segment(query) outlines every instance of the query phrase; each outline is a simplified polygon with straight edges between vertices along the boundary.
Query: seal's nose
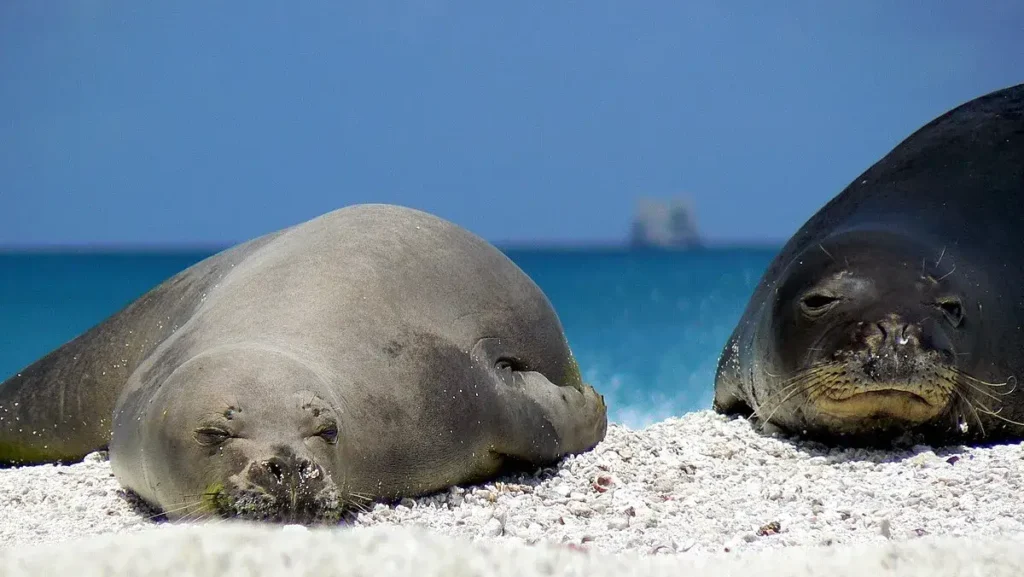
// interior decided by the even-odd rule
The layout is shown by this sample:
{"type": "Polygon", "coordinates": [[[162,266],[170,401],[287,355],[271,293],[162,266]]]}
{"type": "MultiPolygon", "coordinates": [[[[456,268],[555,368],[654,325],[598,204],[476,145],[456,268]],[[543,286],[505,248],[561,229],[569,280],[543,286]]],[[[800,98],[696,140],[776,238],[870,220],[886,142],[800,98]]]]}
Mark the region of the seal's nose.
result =
{"type": "Polygon", "coordinates": [[[248,518],[290,523],[307,523],[331,518],[339,508],[337,487],[330,477],[329,471],[316,462],[314,455],[307,453],[299,453],[290,447],[282,445],[273,447],[258,457],[250,460],[238,484],[238,504],[234,505],[239,514],[248,518]]]}
{"type": "Polygon", "coordinates": [[[320,467],[308,459],[300,457],[275,455],[256,464],[250,470],[250,476],[251,480],[264,487],[283,484],[300,485],[313,481],[322,477],[320,467]]]}
{"type": "Polygon", "coordinates": [[[881,335],[883,342],[888,342],[892,344],[901,345],[907,344],[909,337],[907,333],[908,325],[899,321],[890,320],[876,323],[876,326],[881,335]]]}
{"type": "Polygon", "coordinates": [[[875,351],[885,348],[892,348],[896,349],[909,346],[915,346],[919,344],[919,330],[897,316],[891,316],[868,326],[865,340],[875,351]]]}

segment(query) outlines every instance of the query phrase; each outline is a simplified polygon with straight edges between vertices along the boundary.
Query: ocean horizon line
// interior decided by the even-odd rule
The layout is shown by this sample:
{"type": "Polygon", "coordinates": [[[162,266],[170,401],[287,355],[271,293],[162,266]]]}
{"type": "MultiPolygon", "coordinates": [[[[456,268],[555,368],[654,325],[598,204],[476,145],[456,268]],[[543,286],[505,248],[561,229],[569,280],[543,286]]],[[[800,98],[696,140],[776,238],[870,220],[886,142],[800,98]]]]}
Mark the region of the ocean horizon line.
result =
{"type": "MultiPolygon", "coordinates": [[[[534,251],[539,252],[604,252],[608,253],[669,252],[688,252],[732,250],[779,250],[784,244],[785,240],[769,239],[703,241],[700,245],[675,247],[637,246],[621,241],[593,241],[573,242],[567,241],[503,242],[487,240],[502,252],[534,251]]],[[[16,244],[0,245],[0,255],[90,254],[157,254],[216,253],[246,241],[231,243],[88,243],[16,244]]]]}

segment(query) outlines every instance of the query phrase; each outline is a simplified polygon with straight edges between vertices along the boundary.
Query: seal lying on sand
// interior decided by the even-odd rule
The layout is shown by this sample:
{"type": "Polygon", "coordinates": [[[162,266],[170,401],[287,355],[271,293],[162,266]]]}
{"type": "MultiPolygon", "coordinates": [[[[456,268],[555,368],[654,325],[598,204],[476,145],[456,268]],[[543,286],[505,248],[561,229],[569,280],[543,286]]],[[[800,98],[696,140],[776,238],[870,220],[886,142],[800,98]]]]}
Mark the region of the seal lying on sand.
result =
{"type": "Polygon", "coordinates": [[[102,323],[42,358],[0,386],[0,462],[22,464],[75,460],[108,444],[112,468],[120,483],[173,518],[215,515],[297,522],[337,519],[344,507],[374,499],[413,496],[490,478],[512,464],[550,465],[566,455],[591,449],[604,438],[607,422],[604,399],[583,382],[555,312],[534,282],[495,247],[457,226],[423,212],[386,204],[348,207],[225,250],[177,274],[102,323]]]}
{"type": "Polygon", "coordinates": [[[767,269],[720,358],[715,383],[715,411],[752,415],[758,422],[828,443],[873,444],[912,439],[935,443],[986,442],[1024,438],[1024,391],[1016,385],[1024,370],[1024,84],[979,97],[944,114],[912,134],[816,213],[788,242],[767,269]]]}

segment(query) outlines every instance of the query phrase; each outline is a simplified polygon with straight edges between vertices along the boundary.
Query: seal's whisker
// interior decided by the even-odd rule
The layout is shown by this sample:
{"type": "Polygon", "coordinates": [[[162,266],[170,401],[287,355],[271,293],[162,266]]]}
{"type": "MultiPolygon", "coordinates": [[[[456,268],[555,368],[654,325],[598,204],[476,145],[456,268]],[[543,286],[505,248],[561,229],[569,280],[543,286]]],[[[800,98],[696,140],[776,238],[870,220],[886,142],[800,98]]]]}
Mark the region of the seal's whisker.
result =
{"type": "MultiPolygon", "coordinates": [[[[780,382],[774,383],[777,385],[783,386],[789,383],[830,368],[834,368],[834,363],[821,363],[800,371],[795,374],[785,378],[780,382]]],[[[766,369],[762,369],[765,375],[777,379],[782,378],[782,375],[777,375],[772,373],[766,369]]]]}
{"type": "Polygon", "coordinates": [[[963,400],[963,402],[970,410],[973,416],[979,427],[980,433],[983,437],[986,434],[984,424],[978,413],[976,409],[973,405],[968,398],[958,391],[957,390],[957,394],[959,394],[963,400]]]}
{"type": "MultiPolygon", "coordinates": [[[[974,406],[971,402],[969,395],[954,381],[948,379],[944,379],[946,385],[951,385],[950,391],[956,400],[958,405],[966,406],[969,410],[975,421],[978,425],[982,435],[986,434],[983,422],[974,406]]],[[[959,410],[958,420],[965,417],[962,410],[959,410]]]]}
{"type": "Polygon", "coordinates": [[[175,522],[176,524],[189,523],[195,523],[202,519],[202,515],[197,511],[181,515],[175,522]]]}
{"type": "Polygon", "coordinates": [[[826,250],[820,242],[818,245],[821,250],[834,262],[837,262],[833,255],[826,250]]]}
{"type": "Polygon", "coordinates": [[[1016,387],[1016,378],[1012,375],[1005,381],[1001,383],[994,383],[981,380],[966,373],[958,369],[950,367],[950,370],[958,376],[968,380],[979,385],[992,388],[999,388],[1007,386],[1012,386],[1011,393],[1016,387]]]}
{"type": "Polygon", "coordinates": [[[369,513],[376,500],[374,496],[368,494],[358,493],[350,493],[345,504],[348,506],[352,506],[359,510],[359,511],[369,513]]]}
{"type": "Polygon", "coordinates": [[[1002,407],[999,410],[993,411],[979,402],[976,402],[976,409],[983,413],[991,416],[1010,424],[1020,426],[1024,426],[1024,423],[1012,420],[999,414],[1002,410],[1002,407]]]}
{"type": "Polygon", "coordinates": [[[364,513],[369,513],[371,509],[367,505],[365,501],[361,503],[356,501],[351,501],[347,500],[342,504],[342,508],[353,509],[359,512],[364,513]]]}
{"type": "Polygon", "coordinates": [[[790,383],[781,386],[778,391],[759,403],[755,403],[756,406],[753,407],[755,416],[759,418],[763,418],[762,410],[766,407],[770,406],[775,399],[782,397],[789,393],[790,391],[799,387],[803,381],[792,379],[790,383]]]}
{"type": "Polygon", "coordinates": [[[956,265],[954,264],[951,270],[947,273],[938,279],[937,280],[937,281],[941,281],[954,273],[956,269],[956,265]]]}
{"type": "MultiPolygon", "coordinates": [[[[808,377],[803,373],[799,373],[778,383],[778,390],[767,398],[759,402],[754,397],[752,404],[752,408],[755,416],[761,417],[761,409],[765,406],[769,405],[775,398],[783,396],[793,387],[799,386],[801,380],[808,377]]],[[[765,374],[774,378],[779,378],[774,376],[765,370],[765,374]]]]}
{"type": "MultiPolygon", "coordinates": [[[[780,408],[794,396],[798,394],[812,390],[817,387],[822,386],[820,382],[816,380],[809,380],[814,375],[808,375],[806,379],[811,382],[801,381],[793,384],[782,390],[790,392],[775,405],[774,409],[767,416],[762,418],[760,412],[756,413],[759,418],[766,422],[770,422],[775,413],[780,408]]],[[[767,401],[759,407],[762,409],[769,404],[767,401]]]]}
{"type": "MultiPolygon", "coordinates": [[[[148,521],[157,517],[174,514],[194,508],[199,507],[203,504],[202,500],[176,505],[170,508],[164,510],[158,514],[147,517],[148,521]]],[[[188,514],[182,516],[187,516],[188,514]]]]}
{"type": "Polygon", "coordinates": [[[1014,391],[991,391],[984,387],[973,383],[968,380],[961,379],[959,375],[954,374],[954,378],[948,380],[954,384],[954,385],[963,388],[968,388],[981,395],[995,401],[996,401],[1014,391]]]}
{"type": "Polygon", "coordinates": [[[185,493],[181,495],[187,498],[192,498],[215,497],[218,493],[214,491],[209,492],[195,493],[185,493]]]}
{"type": "Polygon", "coordinates": [[[353,498],[361,500],[364,503],[372,502],[374,499],[373,495],[362,493],[357,492],[353,492],[348,495],[349,499],[353,498]]]}
{"type": "Polygon", "coordinates": [[[810,398],[814,393],[815,389],[821,389],[826,385],[818,381],[811,381],[804,386],[794,388],[791,393],[777,403],[775,407],[769,415],[764,419],[766,422],[770,422],[775,413],[791,399],[795,396],[801,393],[810,392],[807,398],[802,402],[801,407],[804,406],[810,402],[810,398]]]}
{"type": "Polygon", "coordinates": [[[214,518],[205,520],[205,524],[212,526],[216,526],[221,524],[225,524],[232,520],[231,518],[219,516],[214,518]]]}
{"type": "MultiPolygon", "coordinates": [[[[763,409],[779,398],[783,398],[778,403],[772,414],[795,394],[798,394],[805,385],[810,381],[812,386],[816,377],[829,368],[827,365],[819,365],[786,379],[779,384],[779,388],[777,392],[762,401],[759,406],[754,408],[755,415],[762,419],[763,415],[763,409]]],[[[770,416],[763,420],[769,420],[770,416]]]]}
{"type": "Polygon", "coordinates": [[[180,503],[169,508],[164,509],[160,514],[171,514],[194,507],[202,504],[202,500],[192,501],[193,502],[180,503]]]}

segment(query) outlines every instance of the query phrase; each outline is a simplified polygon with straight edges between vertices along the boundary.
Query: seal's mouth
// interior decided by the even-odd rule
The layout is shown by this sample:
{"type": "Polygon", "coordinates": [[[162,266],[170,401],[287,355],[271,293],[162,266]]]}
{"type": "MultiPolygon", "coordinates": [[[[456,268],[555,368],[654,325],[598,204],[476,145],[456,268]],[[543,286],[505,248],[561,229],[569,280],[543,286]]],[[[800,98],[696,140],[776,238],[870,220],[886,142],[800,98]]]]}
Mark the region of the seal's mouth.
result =
{"type": "Polygon", "coordinates": [[[813,365],[778,383],[775,394],[762,402],[759,412],[767,421],[784,403],[800,404],[799,411],[813,424],[830,423],[829,428],[859,429],[858,423],[883,420],[913,425],[923,424],[941,418],[958,396],[960,378],[957,370],[941,362],[941,355],[927,353],[897,357],[862,353],[846,355],[813,365]]]}
{"type": "Polygon", "coordinates": [[[935,420],[946,412],[957,395],[958,372],[945,361],[945,356],[939,351],[910,350],[906,347],[882,347],[878,350],[848,351],[834,355],[831,360],[807,370],[807,402],[817,413],[842,421],[882,419],[916,425],[935,420]]]}
{"type": "Polygon", "coordinates": [[[835,356],[788,375],[767,375],[772,393],[761,399],[753,411],[754,419],[765,424],[770,423],[785,430],[806,432],[812,430],[818,435],[847,443],[884,442],[908,436],[937,434],[947,440],[950,433],[960,436],[985,436],[987,426],[1002,423],[1024,426],[1013,419],[1015,414],[1004,414],[1006,396],[1014,394],[1017,386],[1016,379],[1011,376],[1001,382],[987,382],[945,361],[942,351],[923,351],[915,355],[901,357],[899,371],[894,363],[878,365],[878,356],[866,353],[851,353],[835,356]]]}
{"type": "Polygon", "coordinates": [[[941,415],[949,405],[951,395],[930,383],[903,383],[873,383],[859,390],[829,390],[814,402],[814,407],[820,412],[842,419],[887,418],[918,424],[933,420],[941,415]]]}

